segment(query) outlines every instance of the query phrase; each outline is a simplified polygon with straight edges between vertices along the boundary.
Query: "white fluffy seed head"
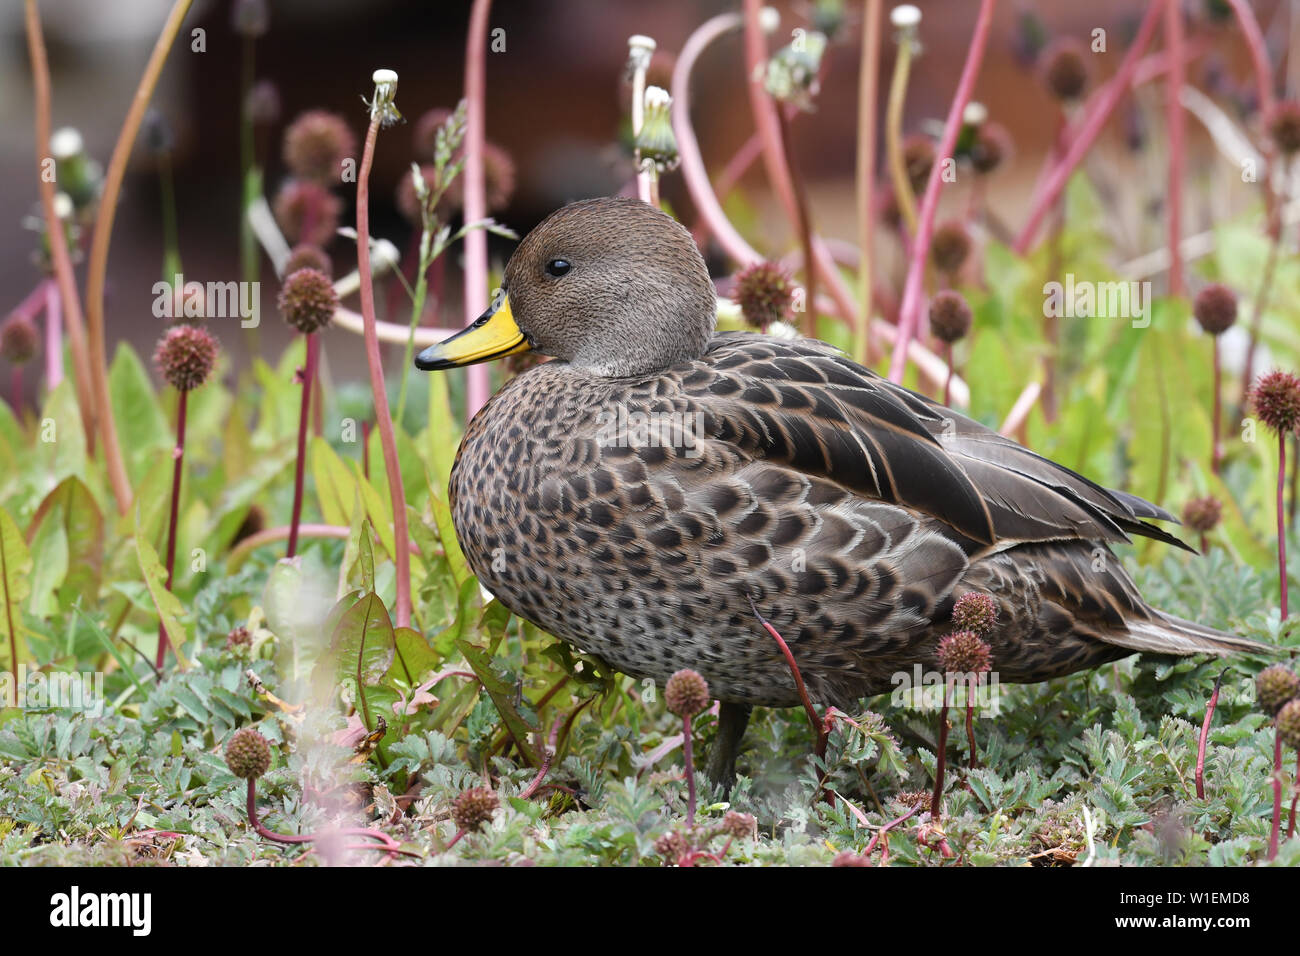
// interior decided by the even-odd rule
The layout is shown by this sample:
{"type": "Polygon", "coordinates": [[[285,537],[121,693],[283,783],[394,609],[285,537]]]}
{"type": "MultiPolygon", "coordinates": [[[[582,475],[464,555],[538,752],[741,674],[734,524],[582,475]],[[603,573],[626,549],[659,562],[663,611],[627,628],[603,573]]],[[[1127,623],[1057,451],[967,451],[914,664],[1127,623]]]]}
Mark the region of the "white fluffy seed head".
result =
{"type": "Polygon", "coordinates": [[[394,70],[381,68],[374,71],[372,78],[373,83],[377,86],[396,86],[398,82],[398,75],[394,70]]]}
{"type": "Polygon", "coordinates": [[[983,124],[987,120],[988,114],[988,110],[982,103],[975,101],[971,101],[966,106],[963,113],[963,124],[971,126],[978,126],[983,124]]]}
{"type": "Polygon", "coordinates": [[[50,140],[50,152],[56,160],[65,160],[81,154],[84,149],[84,141],[78,130],[71,127],[62,127],[52,134],[50,140]]]}
{"type": "Polygon", "coordinates": [[[898,29],[914,29],[920,24],[922,16],[921,10],[913,4],[903,4],[892,8],[890,16],[892,25],[898,29]]]}

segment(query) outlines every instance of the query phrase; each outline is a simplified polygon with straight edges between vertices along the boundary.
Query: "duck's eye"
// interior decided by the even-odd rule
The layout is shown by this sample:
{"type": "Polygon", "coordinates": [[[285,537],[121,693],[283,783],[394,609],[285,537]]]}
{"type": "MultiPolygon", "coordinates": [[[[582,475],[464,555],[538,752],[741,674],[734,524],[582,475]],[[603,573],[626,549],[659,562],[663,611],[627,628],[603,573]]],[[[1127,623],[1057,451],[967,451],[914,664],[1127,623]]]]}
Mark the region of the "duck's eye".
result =
{"type": "Polygon", "coordinates": [[[571,268],[571,263],[563,259],[553,259],[548,262],[545,267],[545,271],[549,276],[558,278],[567,274],[571,268]]]}

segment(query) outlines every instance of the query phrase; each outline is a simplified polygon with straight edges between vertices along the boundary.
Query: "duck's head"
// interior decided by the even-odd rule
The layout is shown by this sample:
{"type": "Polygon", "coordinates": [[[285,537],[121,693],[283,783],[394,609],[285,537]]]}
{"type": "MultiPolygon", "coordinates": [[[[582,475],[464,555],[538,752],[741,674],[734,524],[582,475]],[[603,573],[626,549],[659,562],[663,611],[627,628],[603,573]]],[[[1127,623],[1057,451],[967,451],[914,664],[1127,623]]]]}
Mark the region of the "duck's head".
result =
{"type": "Polygon", "coordinates": [[[573,203],[553,213],[525,237],[506,266],[502,290],[491,307],[468,328],[418,354],[415,365],[422,370],[437,370],[469,365],[527,351],[540,352],[594,375],[617,377],[650,374],[703,355],[717,319],[715,289],[690,233],[667,215],[637,199],[600,198],[573,203]]]}

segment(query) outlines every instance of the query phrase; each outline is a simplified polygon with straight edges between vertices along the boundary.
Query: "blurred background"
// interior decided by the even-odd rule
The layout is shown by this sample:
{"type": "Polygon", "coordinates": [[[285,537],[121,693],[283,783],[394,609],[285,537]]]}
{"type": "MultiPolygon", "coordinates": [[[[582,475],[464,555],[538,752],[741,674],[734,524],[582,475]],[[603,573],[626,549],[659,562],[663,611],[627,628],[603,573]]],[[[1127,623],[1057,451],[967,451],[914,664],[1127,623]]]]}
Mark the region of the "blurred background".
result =
{"type": "MultiPolygon", "coordinates": [[[[666,86],[675,53],[702,21],[737,4],[710,0],[663,0],[653,3],[600,0],[512,0],[493,5],[490,28],[504,30],[505,50],[487,55],[487,138],[509,157],[514,187],[493,216],[522,235],[544,215],[569,200],[630,190],[632,177],[626,115],[630,92],[624,77],[628,35],[646,33],[659,42],[649,78],[666,86]]],[[[258,136],[268,199],[286,177],[280,135],[297,114],[318,107],[344,116],[360,141],[375,67],[392,67],[401,77],[397,103],[409,122],[381,134],[372,181],[372,230],[410,256],[415,230],[394,201],[400,179],[409,173],[417,121],[429,108],[452,108],[461,96],[469,2],[456,0],[271,0],[269,30],[256,41],[255,75],[278,91],[279,114],[258,136]]],[[[186,280],[223,281],[239,279],[241,36],[233,29],[231,0],[197,0],[166,66],[153,103],[171,135],[181,256],[186,280]],[[194,29],[203,30],[203,52],[194,50],[194,29]]],[[[1143,5],[1122,0],[1038,2],[1003,0],[975,95],[1010,133],[1014,152],[989,183],[989,204],[999,222],[1018,226],[1060,116],[1034,65],[1035,51],[1053,38],[1071,35],[1086,43],[1095,28],[1107,30],[1109,55],[1094,58],[1094,85],[1116,68],[1143,5]]],[[[139,76],[171,4],[164,0],[46,0],[40,4],[52,70],[54,126],[79,129],[89,155],[106,164],[139,76]]],[[[814,113],[800,115],[794,125],[794,156],[808,183],[814,220],[822,234],[852,241],[860,1],[777,3],[783,23],[771,47],[787,42],[790,29],[841,7],[814,113]]],[[[32,259],[39,238],[22,221],[37,210],[31,85],[21,2],[5,0],[0,15],[0,315],[15,307],[43,275],[32,259]]],[[[113,233],[106,306],[110,342],[125,336],[145,353],[160,333],[152,289],[164,271],[158,162],[137,142],[113,233]]],[[[1131,97],[1088,165],[1097,190],[1115,204],[1122,248],[1135,255],[1159,246],[1163,167],[1159,144],[1164,91],[1154,82],[1131,97]]],[[[906,105],[905,130],[924,133],[945,114],[962,65],[977,5],[969,0],[923,0],[922,57],[914,67],[906,105]]],[[[694,77],[691,108],[703,154],[714,178],[752,132],[739,34],[708,50],[694,77]]],[[[1213,0],[1188,0],[1184,7],[1204,48],[1187,77],[1236,118],[1250,123],[1254,96],[1248,60],[1235,28],[1216,24],[1213,0]]],[[[772,204],[759,161],[747,173],[729,210],[745,218],[750,240],[772,257],[790,251],[797,239],[772,204]]],[[[1297,68],[1285,54],[1297,21],[1295,0],[1259,0],[1255,5],[1281,76],[1293,92],[1297,68]]],[[[290,337],[274,308],[277,285],[269,263],[262,262],[261,348],[272,361],[290,337]]],[[[1188,121],[1189,175],[1240,180],[1194,121],[1188,121]]],[[[458,328],[462,323],[457,244],[449,253],[437,303],[425,321],[458,328]]],[[[1239,198],[1228,188],[1184,212],[1188,232],[1204,229],[1239,198]]],[[[337,330],[326,339],[335,376],[361,376],[361,353],[337,330]]],[[[389,277],[379,289],[380,317],[404,323],[410,309],[405,293],[389,277]]],[[[695,215],[678,173],[665,175],[663,198],[689,227],[695,215]]],[[[895,48],[886,25],[880,79],[881,117],[895,48]]],[[[347,240],[336,237],[329,246],[339,276],[356,262],[347,240]]],[[[248,344],[229,321],[231,332],[216,331],[239,362],[248,344]]],[[[344,225],[353,222],[354,185],[338,187],[344,225]]],[[[886,280],[902,261],[895,242],[882,261],[886,280]]],[[[509,255],[511,241],[491,239],[496,266],[509,255]]],[[[948,203],[965,202],[959,191],[949,189],[948,203]]]]}

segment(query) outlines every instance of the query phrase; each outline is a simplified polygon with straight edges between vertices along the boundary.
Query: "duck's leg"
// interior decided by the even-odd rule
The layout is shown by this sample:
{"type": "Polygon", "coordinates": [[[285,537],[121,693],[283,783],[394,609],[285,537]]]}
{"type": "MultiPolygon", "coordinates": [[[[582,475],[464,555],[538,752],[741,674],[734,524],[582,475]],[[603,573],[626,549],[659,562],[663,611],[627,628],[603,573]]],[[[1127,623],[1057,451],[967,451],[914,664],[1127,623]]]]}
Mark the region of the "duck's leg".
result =
{"type": "Polygon", "coordinates": [[[752,710],[751,705],[738,703],[720,702],[717,732],[710,754],[707,771],[710,781],[724,791],[730,791],[736,779],[735,763],[752,710]]]}

